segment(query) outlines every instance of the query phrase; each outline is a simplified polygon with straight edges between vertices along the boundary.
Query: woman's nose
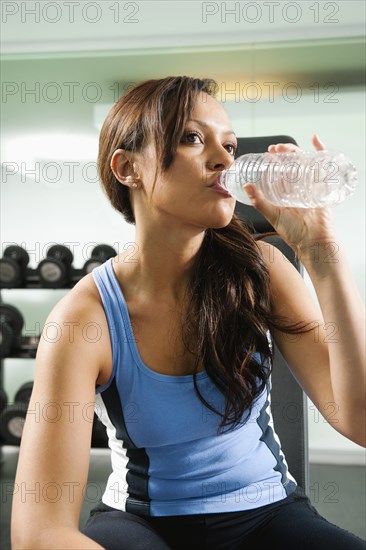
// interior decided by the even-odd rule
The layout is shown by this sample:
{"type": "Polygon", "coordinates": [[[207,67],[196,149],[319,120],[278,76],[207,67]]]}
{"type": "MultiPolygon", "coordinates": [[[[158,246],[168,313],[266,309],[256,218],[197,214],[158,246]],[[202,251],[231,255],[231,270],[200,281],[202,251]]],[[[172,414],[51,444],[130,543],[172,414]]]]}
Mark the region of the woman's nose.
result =
{"type": "Polygon", "coordinates": [[[234,161],[234,156],[221,147],[221,150],[217,150],[212,153],[207,163],[208,170],[214,171],[227,170],[231,166],[234,161]]]}

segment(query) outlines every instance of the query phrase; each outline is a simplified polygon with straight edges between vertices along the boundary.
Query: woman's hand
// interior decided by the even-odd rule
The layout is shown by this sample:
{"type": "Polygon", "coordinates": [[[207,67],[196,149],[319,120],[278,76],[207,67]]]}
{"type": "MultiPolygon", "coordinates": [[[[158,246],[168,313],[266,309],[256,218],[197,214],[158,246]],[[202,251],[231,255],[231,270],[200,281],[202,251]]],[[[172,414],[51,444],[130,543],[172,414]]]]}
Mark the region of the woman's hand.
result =
{"type": "MultiPolygon", "coordinates": [[[[282,207],[276,206],[266,200],[262,192],[253,184],[245,184],[244,188],[251,200],[252,204],[269,222],[283,239],[295,252],[298,258],[302,260],[307,257],[311,258],[314,253],[314,246],[324,245],[328,245],[336,240],[334,223],[332,214],[331,207],[315,208],[302,208],[282,207]]],[[[270,153],[276,153],[300,151],[300,148],[293,144],[281,144],[271,145],[267,148],[270,153]]],[[[318,152],[326,148],[317,135],[313,135],[312,140],[312,144],[318,152]]]]}

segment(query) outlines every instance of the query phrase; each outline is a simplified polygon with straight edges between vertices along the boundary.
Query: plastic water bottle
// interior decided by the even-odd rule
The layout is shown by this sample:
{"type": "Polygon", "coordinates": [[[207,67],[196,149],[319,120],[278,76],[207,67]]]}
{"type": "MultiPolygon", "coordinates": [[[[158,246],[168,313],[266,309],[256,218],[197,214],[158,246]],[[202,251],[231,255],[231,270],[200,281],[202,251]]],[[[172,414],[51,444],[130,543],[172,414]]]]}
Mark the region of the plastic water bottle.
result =
{"type": "Polygon", "coordinates": [[[315,208],[333,205],[341,202],[347,197],[354,193],[357,181],[357,172],[355,167],[352,163],[342,152],[329,151],[305,152],[301,151],[282,153],[253,153],[245,154],[237,158],[229,169],[222,172],[220,183],[240,202],[247,204],[252,204],[243,187],[247,183],[254,183],[263,193],[266,199],[275,205],[289,207],[315,208]]]}

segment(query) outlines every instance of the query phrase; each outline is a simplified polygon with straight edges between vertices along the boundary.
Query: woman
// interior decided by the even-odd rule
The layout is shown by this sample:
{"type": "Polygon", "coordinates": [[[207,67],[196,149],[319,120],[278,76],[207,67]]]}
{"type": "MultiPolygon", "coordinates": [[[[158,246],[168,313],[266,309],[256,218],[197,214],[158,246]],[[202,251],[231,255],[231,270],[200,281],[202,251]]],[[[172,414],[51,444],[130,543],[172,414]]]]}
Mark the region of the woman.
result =
{"type": "MultiPolygon", "coordinates": [[[[237,141],[224,107],[215,99],[215,82],[178,76],[142,82],[127,92],[112,108],[100,132],[99,175],[111,204],[136,226],[136,245],[87,274],[54,308],[47,320],[66,328],[57,342],[52,344],[42,339],[37,352],[35,381],[30,409],[43,411],[51,402],[58,409],[57,417],[28,415],[23,432],[15,486],[38,489],[25,499],[20,489],[13,495],[12,540],[14,548],[156,549],[181,548],[238,549],[276,542],[286,548],[364,549],[363,540],[333,525],[319,515],[289,472],[271,424],[268,401],[273,337],[298,381],[326,419],[328,403],[336,403],[337,417],[332,427],[349,439],[365,447],[364,348],[365,311],[341,246],[337,243],[330,208],[307,210],[274,207],[253,186],[247,185],[253,204],[296,252],[311,277],[322,311],[315,306],[301,276],[275,247],[254,238],[234,213],[235,199],[217,185],[219,174],[233,163],[237,141]],[[95,507],[86,525],[79,529],[79,519],[87,480],[91,434],[90,416],[83,414],[96,393],[96,411],[107,428],[113,468],[101,503],[95,507]],[[328,321],[338,326],[338,342],[327,344],[324,326],[328,321]],[[337,245],[336,261],[329,263],[329,242],[337,245]],[[93,326],[100,338],[86,335],[93,326]]],[[[271,145],[269,151],[295,151],[294,145],[271,145]]],[[[318,151],[324,147],[315,135],[312,143],[318,151]]]]}

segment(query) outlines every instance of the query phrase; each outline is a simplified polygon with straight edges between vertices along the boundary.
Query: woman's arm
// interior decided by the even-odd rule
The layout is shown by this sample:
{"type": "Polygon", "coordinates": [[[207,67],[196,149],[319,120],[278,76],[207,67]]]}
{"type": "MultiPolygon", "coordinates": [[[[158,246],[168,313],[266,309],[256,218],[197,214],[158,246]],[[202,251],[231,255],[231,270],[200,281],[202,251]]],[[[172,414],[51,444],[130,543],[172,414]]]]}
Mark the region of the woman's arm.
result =
{"type": "MultiPolygon", "coordinates": [[[[365,308],[349,268],[347,258],[336,236],[334,220],[331,208],[287,208],[272,205],[254,185],[245,185],[246,192],[252,195],[252,205],[260,211],[283,239],[294,251],[308,272],[317,295],[321,311],[316,306],[305,283],[297,271],[280,252],[269,245],[261,244],[270,271],[273,305],[275,312],[286,316],[294,322],[314,321],[314,328],[309,334],[303,334],[297,338],[275,331],[274,337],[279,347],[308,396],[334,428],[351,440],[366,447],[365,346],[365,308]]],[[[269,147],[269,152],[285,152],[299,150],[292,144],[277,144],[269,147]]],[[[312,141],[315,148],[320,151],[326,148],[315,134],[312,141]]]]}
{"type": "Polygon", "coordinates": [[[332,243],[324,243],[316,247],[315,254],[303,255],[302,262],[312,281],[327,326],[334,330],[334,338],[328,338],[328,345],[330,364],[331,368],[330,373],[335,403],[339,406],[339,415],[346,431],[345,435],[360,445],[366,446],[366,377],[365,340],[366,336],[365,315],[365,308],[349,267],[347,258],[344,250],[337,242],[332,243]],[[329,253],[334,250],[334,256],[329,253]]]}
{"type": "Polygon", "coordinates": [[[322,258],[318,257],[315,263],[321,262],[323,267],[312,268],[307,260],[304,265],[308,271],[314,286],[321,310],[315,304],[310,292],[302,277],[295,268],[277,248],[267,243],[259,242],[270,273],[270,284],[274,313],[286,316],[292,322],[312,322],[314,328],[310,332],[297,335],[290,335],[277,330],[272,332],[276,344],[289,365],[294,375],[306,393],[332,427],[349,439],[362,446],[366,446],[365,430],[366,414],[365,379],[365,309],[349,269],[344,253],[339,250],[339,261],[326,266],[329,255],[322,258]]]}
{"type": "Polygon", "coordinates": [[[11,524],[11,540],[13,549],[94,549],[103,548],[79,531],[79,521],[87,480],[89,466],[95,386],[100,370],[100,355],[96,345],[82,335],[86,323],[98,322],[93,305],[87,292],[74,289],[53,308],[46,322],[48,327],[57,327],[55,334],[41,339],[37,350],[34,386],[22,435],[13,496],[11,524]]]}

